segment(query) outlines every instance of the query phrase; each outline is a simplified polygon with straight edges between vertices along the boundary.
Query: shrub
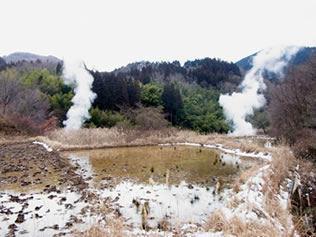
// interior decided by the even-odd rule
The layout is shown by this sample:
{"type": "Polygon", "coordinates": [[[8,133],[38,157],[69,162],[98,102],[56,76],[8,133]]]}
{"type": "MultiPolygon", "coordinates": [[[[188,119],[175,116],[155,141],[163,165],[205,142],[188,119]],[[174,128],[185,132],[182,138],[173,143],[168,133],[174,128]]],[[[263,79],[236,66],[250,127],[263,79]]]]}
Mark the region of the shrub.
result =
{"type": "Polygon", "coordinates": [[[57,127],[57,117],[53,116],[52,117],[44,121],[44,123],[39,126],[39,128],[42,134],[43,133],[44,133],[55,130],[57,127]]]}
{"type": "Polygon", "coordinates": [[[39,128],[34,122],[31,118],[29,118],[17,113],[12,114],[8,115],[6,117],[7,124],[13,128],[14,128],[14,130],[26,135],[38,135],[40,134],[40,130],[39,128]]]}
{"type": "Polygon", "coordinates": [[[137,114],[135,118],[135,123],[143,129],[159,129],[164,128],[168,126],[168,122],[165,118],[160,108],[152,107],[141,107],[137,109],[137,114]]]}
{"type": "Polygon", "coordinates": [[[105,127],[109,128],[114,126],[119,122],[121,122],[125,120],[125,119],[121,114],[114,112],[106,110],[101,110],[98,108],[91,108],[90,111],[91,118],[90,119],[88,122],[89,125],[93,127],[93,125],[97,127],[105,127]]]}

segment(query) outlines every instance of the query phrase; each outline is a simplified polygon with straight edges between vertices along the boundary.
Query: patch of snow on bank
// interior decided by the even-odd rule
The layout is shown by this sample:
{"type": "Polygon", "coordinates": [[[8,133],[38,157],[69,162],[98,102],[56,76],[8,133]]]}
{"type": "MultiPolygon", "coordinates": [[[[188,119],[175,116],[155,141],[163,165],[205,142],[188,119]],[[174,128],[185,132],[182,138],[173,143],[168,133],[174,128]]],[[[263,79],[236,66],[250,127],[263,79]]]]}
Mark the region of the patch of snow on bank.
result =
{"type": "Polygon", "coordinates": [[[37,144],[43,146],[48,152],[52,152],[54,150],[46,144],[41,142],[35,141],[34,140],[33,144],[37,144]]]}
{"type": "MultiPolygon", "coordinates": [[[[219,207],[219,209],[229,221],[231,219],[235,216],[239,217],[242,220],[247,223],[248,222],[255,221],[265,225],[271,224],[276,227],[281,231],[286,231],[284,227],[278,220],[278,219],[272,216],[264,209],[264,205],[265,199],[263,192],[263,186],[265,182],[263,178],[266,172],[272,172],[270,169],[270,165],[266,165],[258,170],[257,174],[249,179],[246,183],[240,186],[240,191],[235,195],[227,199],[226,203],[224,203],[222,207],[219,207]],[[236,205],[237,203],[237,207],[231,208],[231,204],[236,205]]],[[[277,199],[278,198],[281,208],[286,209],[288,203],[289,193],[283,190],[282,186],[280,189],[280,194],[276,194],[277,199]]],[[[289,217],[289,226],[293,226],[291,219],[289,217]]]]}
{"type": "Polygon", "coordinates": [[[193,143],[183,142],[185,143],[175,143],[159,144],[159,146],[188,146],[203,147],[215,149],[218,149],[224,152],[236,155],[237,156],[241,156],[254,158],[263,159],[261,160],[271,161],[272,159],[271,155],[267,153],[261,152],[253,152],[251,153],[243,152],[238,149],[232,150],[234,149],[230,149],[222,148],[224,147],[220,144],[213,145],[209,144],[205,144],[193,143]]]}

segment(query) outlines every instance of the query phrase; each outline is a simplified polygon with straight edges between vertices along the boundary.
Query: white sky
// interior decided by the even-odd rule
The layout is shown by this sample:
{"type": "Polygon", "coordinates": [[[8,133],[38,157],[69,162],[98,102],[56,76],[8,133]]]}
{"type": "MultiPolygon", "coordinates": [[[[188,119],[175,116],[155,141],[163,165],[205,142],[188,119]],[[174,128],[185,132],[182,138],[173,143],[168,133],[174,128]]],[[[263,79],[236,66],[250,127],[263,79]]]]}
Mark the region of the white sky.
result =
{"type": "Polygon", "coordinates": [[[71,57],[79,57],[85,61],[89,67],[101,70],[111,70],[129,63],[142,60],[157,61],[169,61],[178,60],[183,63],[187,60],[208,57],[214,57],[234,62],[261,49],[277,45],[293,45],[316,46],[316,0],[184,0],[45,0],[0,0],[0,56],[6,55],[17,51],[30,52],[42,55],[54,55],[60,58],[71,57]]]}

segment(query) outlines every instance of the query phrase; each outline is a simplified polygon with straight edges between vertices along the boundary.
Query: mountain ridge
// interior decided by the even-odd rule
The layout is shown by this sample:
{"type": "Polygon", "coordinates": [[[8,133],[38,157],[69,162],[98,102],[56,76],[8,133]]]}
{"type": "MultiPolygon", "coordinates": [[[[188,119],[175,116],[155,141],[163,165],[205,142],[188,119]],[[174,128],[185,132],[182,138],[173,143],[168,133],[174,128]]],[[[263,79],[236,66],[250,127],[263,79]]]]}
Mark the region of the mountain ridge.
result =
{"type": "Polygon", "coordinates": [[[16,63],[20,61],[25,61],[29,62],[33,61],[34,62],[38,60],[42,61],[43,62],[48,62],[57,63],[62,61],[62,60],[56,57],[51,55],[45,56],[40,55],[27,52],[15,52],[6,56],[2,56],[2,57],[5,61],[8,64],[12,63],[16,63]]]}

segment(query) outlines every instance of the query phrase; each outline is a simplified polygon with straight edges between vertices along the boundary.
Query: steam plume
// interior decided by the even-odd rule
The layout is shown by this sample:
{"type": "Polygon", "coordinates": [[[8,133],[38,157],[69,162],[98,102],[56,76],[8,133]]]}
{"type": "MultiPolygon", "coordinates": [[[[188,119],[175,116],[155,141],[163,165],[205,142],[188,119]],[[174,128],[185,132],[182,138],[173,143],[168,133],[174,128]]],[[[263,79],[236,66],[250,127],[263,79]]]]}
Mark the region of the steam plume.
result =
{"type": "Polygon", "coordinates": [[[264,96],[261,92],[266,89],[262,74],[265,71],[273,72],[281,76],[284,68],[292,57],[294,55],[298,52],[299,48],[294,46],[270,48],[258,53],[253,59],[253,66],[250,71],[246,74],[245,78],[240,86],[241,88],[241,92],[235,92],[230,95],[220,95],[219,102],[223,108],[226,119],[233,122],[233,131],[231,135],[241,136],[244,135],[254,135],[256,131],[249,122],[246,121],[246,116],[254,114],[254,109],[258,109],[266,103],[264,96]]]}
{"type": "Polygon", "coordinates": [[[64,65],[63,76],[65,84],[70,85],[75,85],[75,95],[72,100],[73,104],[71,108],[67,111],[67,120],[63,122],[66,130],[76,130],[80,128],[86,120],[90,118],[89,112],[90,106],[91,108],[92,103],[96,97],[96,94],[92,92],[91,87],[92,89],[93,78],[88,72],[85,68],[83,62],[78,60],[64,60],[64,65]]]}

